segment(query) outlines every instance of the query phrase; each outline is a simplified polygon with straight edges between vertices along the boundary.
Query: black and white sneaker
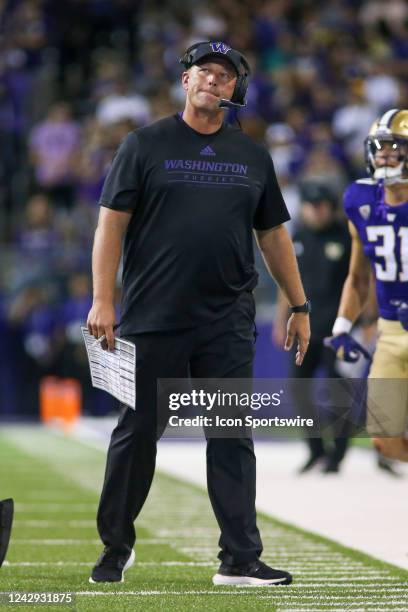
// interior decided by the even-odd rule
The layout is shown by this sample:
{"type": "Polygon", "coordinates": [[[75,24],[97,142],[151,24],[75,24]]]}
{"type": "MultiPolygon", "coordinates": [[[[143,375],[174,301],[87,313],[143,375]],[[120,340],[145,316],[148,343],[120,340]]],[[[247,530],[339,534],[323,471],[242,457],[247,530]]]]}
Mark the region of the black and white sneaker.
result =
{"type": "Polygon", "coordinates": [[[221,586],[262,586],[285,585],[292,583],[292,577],[290,573],[280,570],[273,569],[261,561],[257,560],[246,565],[230,566],[222,563],[219,568],[218,573],[214,575],[212,580],[214,585],[221,586]]]}
{"type": "Polygon", "coordinates": [[[129,555],[120,555],[106,547],[93,568],[89,582],[91,583],[114,582],[124,582],[124,572],[132,566],[135,560],[135,553],[133,549],[129,555]]]}

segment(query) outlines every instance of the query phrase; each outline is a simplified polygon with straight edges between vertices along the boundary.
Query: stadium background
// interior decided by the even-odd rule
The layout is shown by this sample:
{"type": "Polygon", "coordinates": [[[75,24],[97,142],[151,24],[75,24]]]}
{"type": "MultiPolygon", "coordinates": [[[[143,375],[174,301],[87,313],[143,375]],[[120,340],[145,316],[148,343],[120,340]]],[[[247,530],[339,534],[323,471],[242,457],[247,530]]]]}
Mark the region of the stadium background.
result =
{"type": "MultiPolygon", "coordinates": [[[[15,499],[15,517],[8,555],[0,571],[0,591],[76,592],[78,610],[229,610],[240,611],[408,610],[406,526],[408,503],[405,478],[398,479],[377,470],[372,452],[352,446],[340,474],[331,477],[318,472],[300,477],[297,472],[307,449],[302,441],[257,443],[257,502],[259,522],[265,545],[263,561],[292,572],[296,581],[287,589],[212,589],[211,578],[217,567],[217,527],[205,490],[205,443],[168,440],[159,445],[157,470],[149,498],[138,521],[137,562],[122,585],[98,585],[96,592],[88,583],[89,572],[102,548],[94,525],[109,437],[115,418],[115,402],[106,394],[92,391],[79,332],[91,303],[90,258],[99,192],[116,147],[128,130],[183,108],[178,57],[189,44],[210,38],[223,39],[245,53],[254,69],[246,109],[239,113],[243,129],[265,143],[273,156],[280,184],[294,220],[300,215],[299,181],[308,178],[325,182],[340,202],[342,189],[351,180],[365,174],[362,144],[372,120],[385,109],[407,104],[408,8],[404,0],[271,0],[163,1],[111,0],[0,0],[0,497],[15,499]],[[38,418],[38,385],[42,376],[78,377],[84,389],[84,415],[114,414],[105,418],[82,418],[70,436],[58,429],[24,423],[38,418]]],[[[284,376],[289,355],[272,347],[270,336],[277,290],[259,260],[260,283],[257,289],[258,329],[256,376],[284,376]]]]}
{"type": "MultiPolygon", "coordinates": [[[[340,201],[343,188],[350,181],[365,174],[363,143],[372,120],[388,107],[406,106],[408,53],[408,6],[401,0],[328,0],[324,3],[308,0],[239,1],[233,0],[202,1],[62,0],[1,0],[0,5],[0,333],[0,416],[34,418],[38,415],[38,384],[45,375],[77,378],[82,382],[85,414],[104,414],[114,410],[114,402],[105,394],[91,390],[79,329],[91,305],[90,257],[99,193],[116,147],[128,131],[181,109],[185,98],[180,86],[178,58],[186,47],[199,40],[222,39],[246,54],[253,68],[246,108],[238,114],[244,131],[266,144],[271,152],[283,193],[294,220],[298,217],[300,203],[299,180],[314,179],[325,182],[340,201]]],[[[270,332],[276,288],[259,261],[260,283],[256,293],[260,331],[255,376],[284,376],[288,357],[270,344],[270,332]]]]}

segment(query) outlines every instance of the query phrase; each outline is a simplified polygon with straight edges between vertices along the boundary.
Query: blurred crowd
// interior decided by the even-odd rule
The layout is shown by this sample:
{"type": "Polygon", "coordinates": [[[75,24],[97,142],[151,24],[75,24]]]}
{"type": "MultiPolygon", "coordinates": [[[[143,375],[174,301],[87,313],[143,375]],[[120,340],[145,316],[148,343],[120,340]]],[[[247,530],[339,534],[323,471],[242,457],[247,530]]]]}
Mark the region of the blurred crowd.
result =
{"type": "MultiPolygon", "coordinates": [[[[408,4],[403,0],[189,0],[51,0],[0,0],[0,309],[0,326],[3,342],[0,351],[0,396],[14,399],[0,403],[0,413],[13,404],[21,412],[36,412],[23,391],[13,386],[12,362],[19,364],[35,382],[47,372],[70,376],[80,367],[75,351],[80,347],[79,324],[84,322],[91,302],[90,257],[99,193],[115,150],[127,132],[182,108],[184,96],[180,83],[179,55],[192,43],[207,39],[223,40],[245,53],[253,69],[246,108],[238,113],[244,131],[266,144],[272,155],[284,197],[295,221],[299,214],[301,199],[298,184],[306,179],[323,182],[339,202],[346,183],[365,174],[363,142],[374,119],[385,109],[406,105],[408,64],[408,4]]],[[[259,295],[266,301],[272,295],[266,274],[262,274],[259,295]]],[[[227,119],[234,121],[233,110],[227,119]]],[[[90,404],[86,410],[98,410],[90,404]]]]}

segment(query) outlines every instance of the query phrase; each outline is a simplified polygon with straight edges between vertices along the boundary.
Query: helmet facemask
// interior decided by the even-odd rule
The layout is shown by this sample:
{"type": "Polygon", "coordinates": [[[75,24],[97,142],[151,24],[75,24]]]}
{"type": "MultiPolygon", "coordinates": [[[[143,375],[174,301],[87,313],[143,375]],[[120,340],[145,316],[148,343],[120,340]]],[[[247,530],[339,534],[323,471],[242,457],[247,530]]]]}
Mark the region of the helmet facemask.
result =
{"type": "Polygon", "coordinates": [[[385,185],[389,185],[397,183],[408,183],[408,111],[404,110],[392,109],[386,113],[373,124],[368,137],[365,141],[365,158],[368,173],[377,181],[382,181],[385,185]]]}

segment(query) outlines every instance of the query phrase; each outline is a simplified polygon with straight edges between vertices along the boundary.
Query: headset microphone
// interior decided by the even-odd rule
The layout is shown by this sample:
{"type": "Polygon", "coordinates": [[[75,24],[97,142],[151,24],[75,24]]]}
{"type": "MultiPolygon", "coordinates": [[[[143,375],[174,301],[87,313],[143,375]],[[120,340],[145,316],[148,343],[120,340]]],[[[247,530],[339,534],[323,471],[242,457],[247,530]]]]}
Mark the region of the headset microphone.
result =
{"type": "Polygon", "coordinates": [[[242,104],[230,101],[230,100],[225,99],[221,99],[219,105],[220,108],[227,108],[238,109],[242,108],[246,106],[246,104],[242,104]]]}

